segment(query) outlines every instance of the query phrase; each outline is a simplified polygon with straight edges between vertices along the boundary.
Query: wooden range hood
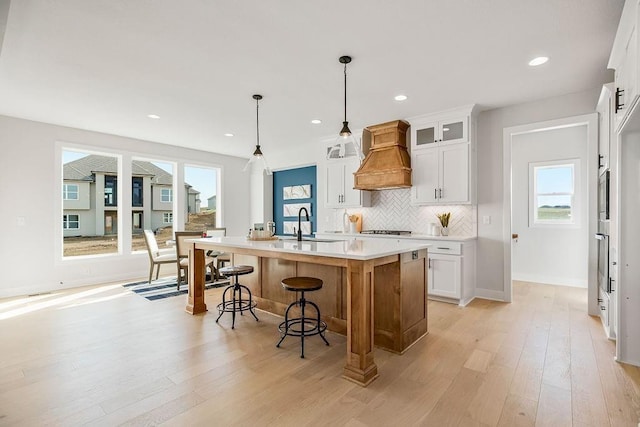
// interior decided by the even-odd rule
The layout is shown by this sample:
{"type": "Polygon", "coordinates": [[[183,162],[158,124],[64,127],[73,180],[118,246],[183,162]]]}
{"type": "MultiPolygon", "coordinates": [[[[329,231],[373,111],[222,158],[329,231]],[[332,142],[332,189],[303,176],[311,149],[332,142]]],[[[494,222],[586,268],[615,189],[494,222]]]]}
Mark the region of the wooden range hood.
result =
{"type": "Polygon", "coordinates": [[[365,146],[367,138],[371,137],[371,148],[357,172],[354,173],[354,188],[361,190],[375,190],[411,187],[411,163],[406,144],[406,132],[410,125],[407,121],[397,120],[365,128],[363,135],[363,146],[365,146]]]}

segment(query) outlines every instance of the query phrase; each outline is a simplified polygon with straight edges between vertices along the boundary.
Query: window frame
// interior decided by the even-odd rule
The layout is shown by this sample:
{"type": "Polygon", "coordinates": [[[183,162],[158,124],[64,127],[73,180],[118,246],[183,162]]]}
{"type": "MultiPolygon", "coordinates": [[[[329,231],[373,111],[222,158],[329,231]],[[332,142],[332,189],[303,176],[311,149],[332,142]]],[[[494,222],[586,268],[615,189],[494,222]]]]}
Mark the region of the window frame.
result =
{"type": "Polygon", "coordinates": [[[529,205],[528,212],[530,228],[579,228],[581,223],[580,213],[581,209],[580,188],[580,159],[574,158],[549,161],[533,162],[529,162],[529,181],[528,185],[529,199],[529,205]],[[542,193],[538,191],[538,176],[537,171],[543,169],[559,168],[562,167],[569,167],[572,171],[572,192],[560,192],[542,193]],[[569,220],[559,220],[555,219],[547,220],[538,218],[538,201],[539,197],[548,197],[550,196],[566,196],[570,197],[570,209],[569,220]]]}
{"type": "Polygon", "coordinates": [[[172,203],[173,201],[173,189],[171,188],[161,188],[160,191],[160,201],[164,203],[172,203]],[[165,190],[166,192],[167,190],[168,194],[167,196],[168,200],[165,200],[165,190]]]}
{"type": "Polygon", "coordinates": [[[79,185],[77,184],[67,183],[63,183],[63,189],[62,191],[63,201],[71,200],[75,201],[79,200],[79,185]],[[76,197],[74,198],[70,198],[69,195],[73,193],[75,193],[76,197]],[[76,188],[75,191],[69,191],[69,187],[73,187],[72,186],[76,188]]]}
{"type": "Polygon", "coordinates": [[[163,224],[173,224],[173,212],[163,212],[163,224]]]}
{"type": "Polygon", "coordinates": [[[144,207],[144,179],[141,177],[132,176],[132,194],[131,207],[144,207]],[[136,190],[139,190],[139,195],[136,195],[136,190]]]}
{"type": "Polygon", "coordinates": [[[63,230],[79,230],[80,228],[80,216],[77,214],[63,214],[63,230]],[[71,222],[72,223],[76,223],[76,227],[70,227],[71,222]],[[72,216],[76,217],[75,221],[73,221],[68,217],[72,217],[72,216]]]}

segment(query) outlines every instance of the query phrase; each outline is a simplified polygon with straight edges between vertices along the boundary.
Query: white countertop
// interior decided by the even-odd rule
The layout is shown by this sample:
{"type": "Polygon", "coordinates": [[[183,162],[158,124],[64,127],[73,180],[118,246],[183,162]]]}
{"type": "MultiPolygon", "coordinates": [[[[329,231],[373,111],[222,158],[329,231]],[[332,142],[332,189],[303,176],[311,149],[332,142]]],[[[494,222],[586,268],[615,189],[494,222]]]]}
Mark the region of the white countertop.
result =
{"type": "Polygon", "coordinates": [[[386,241],[374,239],[368,240],[358,240],[350,236],[347,240],[337,240],[341,237],[336,235],[336,240],[330,242],[304,241],[299,242],[293,238],[284,237],[285,240],[255,241],[249,240],[245,237],[211,237],[185,240],[191,243],[207,243],[213,246],[217,243],[228,248],[239,248],[278,252],[292,253],[315,256],[321,256],[346,259],[367,260],[428,248],[428,244],[405,240],[386,241]]]}
{"type": "Polygon", "coordinates": [[[396,235],[368,234],[354,233],[345,233],[329,231],[325,232],[315,232],[316,236],[321,236],[324,238],[342,239],[347,238],[351,239],[356,238],[378,238],[385,239],[418,240],[431,240],[454,241],[462,242],[467,241],[476,240],[477,236],[435,236],[424,234],[396,235]]]}

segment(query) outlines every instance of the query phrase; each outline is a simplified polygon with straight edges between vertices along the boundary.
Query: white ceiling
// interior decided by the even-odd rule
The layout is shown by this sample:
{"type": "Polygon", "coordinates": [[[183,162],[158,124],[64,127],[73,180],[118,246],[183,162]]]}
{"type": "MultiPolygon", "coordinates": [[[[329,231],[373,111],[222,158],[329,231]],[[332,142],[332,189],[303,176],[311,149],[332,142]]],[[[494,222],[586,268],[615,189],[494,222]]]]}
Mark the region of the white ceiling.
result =
{"type": "Polygon", "coordinates": [[[473,103],[488,109],[594,88],[613,79],[606,66],[624,0],[326,0],[322,1],[270,0],[223,1],[219,0],[12,0],[0,58],[0,114],[240,156],[249,157],[255,143],[255,92],[265,96],[260,105],[261,143],[266,154],[302,144],[314,144],[319,137],[338,134],[343,114],[343,69],[338,56],[351,54],[353,61],[348,67],[348,118],[352,129],[473,103]],[[528,67],[527,62],[538,55],[550,56],[550,62],[539,67],[528,67]],[[401,92],[410,98],[402,103],[392,99],[401,92]],[[320,126],[309,123],[315,117],[324,121],[320,126]],[[161,120],[148,119],[147,114],[158,114],[161,120]]]}

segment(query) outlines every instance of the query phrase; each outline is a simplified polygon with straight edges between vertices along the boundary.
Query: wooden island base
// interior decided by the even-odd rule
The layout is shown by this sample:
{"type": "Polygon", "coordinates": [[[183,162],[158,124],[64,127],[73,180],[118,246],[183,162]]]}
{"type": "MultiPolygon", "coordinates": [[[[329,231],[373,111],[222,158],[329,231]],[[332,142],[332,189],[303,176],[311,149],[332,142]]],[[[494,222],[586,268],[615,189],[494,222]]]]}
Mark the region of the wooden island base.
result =
{"type": "Polygon", "coordinates": [[[373,356],[374,345],[396,353],[401,353],[427,332],[426,249],[419,250],[367,260],[359,260],[266,251],[249,248],[226,247],[220,243],[215,245],[195,243],[190,258],[189,300],[186,310],[193,315],[207,310],[204,301],[204,249],[222,250],[232,253],[233,265],[252,265],[255,272],[242,277],[242,284],[249,287],[260,309],[283,316],[288,305],[296,299],[295,293],[285,291],[281,285],[282,278],[297,276],[310,276],[324,280],[323,288],[308,295],[308,299],[314,301],[320,308],[323,319],[331,331],[347,335],[347,356],[343,374],[345,378],[364,386],[368,385],[379,375],[373,356]]]}

